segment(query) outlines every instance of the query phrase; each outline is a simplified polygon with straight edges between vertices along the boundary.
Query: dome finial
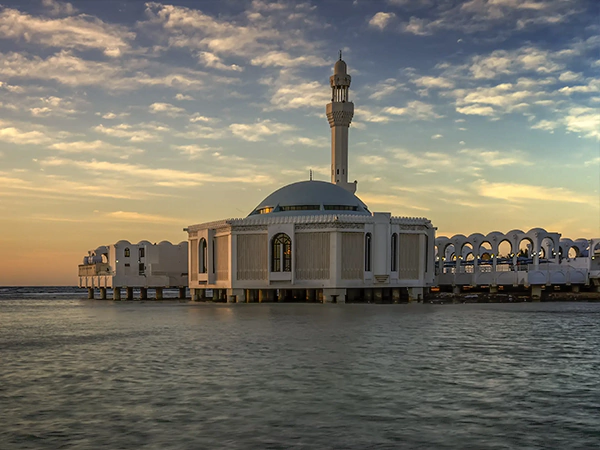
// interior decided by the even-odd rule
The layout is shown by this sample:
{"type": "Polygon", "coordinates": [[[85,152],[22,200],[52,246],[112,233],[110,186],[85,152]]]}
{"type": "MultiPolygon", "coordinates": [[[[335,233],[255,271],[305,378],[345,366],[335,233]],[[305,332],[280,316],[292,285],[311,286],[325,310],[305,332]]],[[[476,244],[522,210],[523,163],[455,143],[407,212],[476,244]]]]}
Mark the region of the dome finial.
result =
{"type": "Polygon", "coordinates": [[[339,60],[342,60],[342,51],[340,48],[339,53],[339,60]]]}

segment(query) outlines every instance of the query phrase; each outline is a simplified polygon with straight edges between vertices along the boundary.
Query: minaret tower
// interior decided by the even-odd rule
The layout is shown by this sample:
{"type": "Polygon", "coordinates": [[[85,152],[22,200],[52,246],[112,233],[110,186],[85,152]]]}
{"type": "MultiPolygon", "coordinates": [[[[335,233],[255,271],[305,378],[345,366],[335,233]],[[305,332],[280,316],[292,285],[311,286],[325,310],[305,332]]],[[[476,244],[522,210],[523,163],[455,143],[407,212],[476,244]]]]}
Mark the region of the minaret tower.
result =
{"type": "Polygon", "coordinates": [[[351,82],[351,78],[347,73],[347,65],[342,59],[342,53],[340,50],[340,57],[334,67],[334,73],[330,78],[330,83],[332,90],[332,96],[331,103],[327,104],[326,109],[327,116],[331,129],[332,160],[331,163],[331,182],[341,186],[354,194],[356,191],[356,181],[353,183],[348,183],[348,131],[354,112],[354,104],[349,101],[348,93],[351,82]]]}

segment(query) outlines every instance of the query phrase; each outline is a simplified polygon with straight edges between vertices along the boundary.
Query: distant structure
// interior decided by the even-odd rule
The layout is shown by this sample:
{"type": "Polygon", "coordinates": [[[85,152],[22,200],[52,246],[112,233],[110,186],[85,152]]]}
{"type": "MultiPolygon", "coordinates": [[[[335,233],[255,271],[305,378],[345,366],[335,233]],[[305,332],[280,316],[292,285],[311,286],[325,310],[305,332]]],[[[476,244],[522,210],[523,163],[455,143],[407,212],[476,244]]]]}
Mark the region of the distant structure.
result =
{"type": "Polygon", "coordinates": [[[348,131],[355,107],[349,100],[350,77],[345,63],[341,58],[335,64],[334,73],[331,78],[332,98],[326,109],[332,140],[331,183],[313,180],[296,182],[281,188],[269,195],[245,217],[187,226],[189,245],[189,287],[193,299],[202,299],[212,295],[213,299],[242,302],[287,300],[335,302],[358,301],[405,301],[422,299],[426,289],[434,284],[434,229],[430,221],[424,218],[392,217],[390,213],[371,213],[366,205],[355,195],[356,183],[348,183],[348,131]]]}
{"type": "Polygon", "coordinates": [[[129,300],[133,299],[134,288],[139,290],[141,299],[147,298],[147,292],[149,288],[155,289],[156,299],[162,299],[164,288],[179,288],[181,298],[185,298],[187,283],[187,272],[188,254],[187,241],[175,244],[165,241],[155,244],[145,241],[134,244],[122,239],[114,245],[102,246],[90,251],[83,259],[83,264],[79,265],[79,287],[88,288],[88,298],[94,298],[95,289],[99,290],[101,299],[106,299],[108,287],[113,289],[113,300],[121,300],[121,290],[125,288],[125,298],[129,300]]]}
{"type": "Polygon", "coordinates": [[[449,238],[442,236],[436,238],[436,263],[438,285],[442,288],[451,286],[455,293],[473,288],[488,286],[491,293],[497,293],[499,289],[524,288],[531,288],[531,295],[534,300],[540,298],[544,289],[553,290],[565,286],[570,286],[572,291],[577,292],[584,287],[600,288],[600,239],[581,239],[573,240],[561,237],[559,233],[548,232],[540,227],[527,231],[513,230],[507,233],[493,232],[486,235],[475,233],[469,236],[457,235],[449,238]]]}

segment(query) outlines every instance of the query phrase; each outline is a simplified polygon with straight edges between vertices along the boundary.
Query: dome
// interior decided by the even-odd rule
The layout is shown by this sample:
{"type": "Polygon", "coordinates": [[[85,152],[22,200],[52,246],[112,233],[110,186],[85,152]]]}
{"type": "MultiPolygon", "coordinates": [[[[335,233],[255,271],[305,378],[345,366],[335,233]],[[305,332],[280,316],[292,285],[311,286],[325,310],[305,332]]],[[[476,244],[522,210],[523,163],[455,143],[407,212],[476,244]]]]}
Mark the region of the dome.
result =
{"type": "Polygon", "coordinates": [[[249,215],[267,214],[272,215],[305,215],[328,214],[348,214],[371,215],[367,207],[360,199],[350,192],[337,185],[327,182],[310,180],[294,183],[283,187],[274,192],[263,200],[249,215]]]}
{"type": "Polygon", "coordinates": [[[338,74],[345,75],[347,74],[347,66],[345,62],[341,59],[340,59],[335,63],[334,70],[334,74],[338,74]]]}

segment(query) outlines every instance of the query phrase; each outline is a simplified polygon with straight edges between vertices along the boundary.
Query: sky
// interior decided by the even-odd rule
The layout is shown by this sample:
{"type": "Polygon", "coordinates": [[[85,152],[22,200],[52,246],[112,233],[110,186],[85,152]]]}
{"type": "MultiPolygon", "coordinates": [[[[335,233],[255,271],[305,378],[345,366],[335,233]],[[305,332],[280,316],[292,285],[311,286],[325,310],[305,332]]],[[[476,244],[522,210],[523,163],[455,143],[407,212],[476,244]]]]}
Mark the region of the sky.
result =
{"type": "Polygon", "coordinates": [[[352,79],[350,94],[356,110],[349,137],[349,180],[358,180],[358,196],[374,211],[392,212],[394,216],[428,217],[443,236],[540,227],[573,239],[600,237],[600,3],[594,0],[317,0],[311,2],[251,0],[156,2],[89,0],[69,3],[52,0],[22,0],[0,2],[0,285],[77,285],[77,267],[88,250],[123,239],[179,242],[188,239],[182,228],[192,224],[247,215],[264,197],[285,184],[308,179],[310,169],[318,180],[330,180],[330,131],[324,109],[330,98],[329,77],[341,49],[352,79]]]}

